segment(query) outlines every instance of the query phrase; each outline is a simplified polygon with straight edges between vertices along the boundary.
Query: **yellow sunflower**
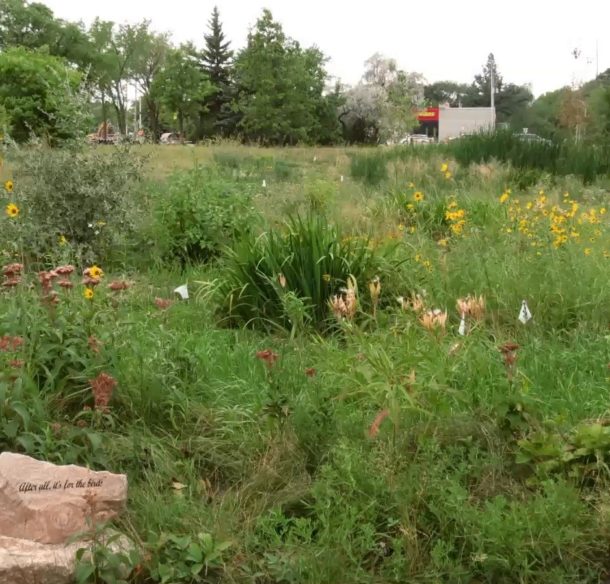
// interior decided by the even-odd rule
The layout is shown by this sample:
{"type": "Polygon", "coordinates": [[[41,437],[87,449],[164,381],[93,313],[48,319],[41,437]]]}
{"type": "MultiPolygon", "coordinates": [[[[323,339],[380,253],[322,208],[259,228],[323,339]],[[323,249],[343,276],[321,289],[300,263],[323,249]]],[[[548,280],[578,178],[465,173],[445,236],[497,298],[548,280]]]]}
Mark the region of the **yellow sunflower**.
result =
{"type": "Polygon", "coordinates": [[[83,293],[85,299],[90,300],[92,300],[94,296],[94,292],[92,288],[86,287],[83,293]]]}
{"type": "Polygon", "coordinates": [[[446,173],[449,169],[449,167],[447,163],[443,163],[440,168],[441,173],[446,173]]]}
{"type": "Polygon", "coordinates": [[[414,193],[413,198],[416,202],[420,202],[424,200],[424,194],[420,191],[418,191],[414,193]]]}
{"type": "Polygon", "coordinates": [[[90,277],[95,279],[99,279],[103,277],[103,270],[99,267],[96,265],[94,265],[88,269],[88,272],[90,277]]]}
{"type": "Polygon", "coordinates": [[[4,183],[4,187],[5,189],[8,193],[12,193],[14,188],[14,184],[12,180],[8,180],[4,183]]]}
{"type": "Polygon", "coordinates": [[[9,203],[6,207],[5,212],[7,216],[11,218],[15,218],[19,215],[20,211],[16,204],[12,203],[9,203]]]}

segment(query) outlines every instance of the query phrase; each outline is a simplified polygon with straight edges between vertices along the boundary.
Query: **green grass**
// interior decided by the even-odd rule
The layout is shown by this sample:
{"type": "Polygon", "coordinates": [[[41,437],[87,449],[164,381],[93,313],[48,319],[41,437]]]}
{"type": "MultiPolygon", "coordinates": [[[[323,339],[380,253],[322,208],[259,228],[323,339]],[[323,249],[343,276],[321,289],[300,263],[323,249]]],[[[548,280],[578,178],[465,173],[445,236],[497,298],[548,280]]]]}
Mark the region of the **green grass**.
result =
{"type": "MultiPolygon", "coordinates": [[[[99,260],[107,273],[92,302],[85,300],[76,277],[73,291],[60,291],[61,302],[53,310],[41,303],[36,276],[27,265],[22,287],[1,292],[0,335],[23,336],[25,345],[14,354],[0,351],[0,446],[57,462],[74,462],[129,475],[129,499],[126,514],[116,525],[136,541],[142,568],[133,572],[130,582],[159,583],[159,570],[174,570],[166,582],[289,583],[597,583],[608,579],[610,532],[608,395],[610,348],[609,240],[603,177],[589,186],[573,178],[551,177],[519,192],[508,167],[496,163],[465,166],[430,148],[422,158],[391,150],[364,153],[331,148],[265,150],[227,145],[212,147],[144,147],[158,193],[172,169],[214,164],[217,176],[255,190],[254,207],[260,215],[259,242],[235,241],[211,264],[181,266],[149,255],[151,250],[130,251],[121,263],[99,260]],[[326,307],[325,273],[335,294],[348,276],[340,258],[363,259],[346,248],[374,254],[382,291],[375,318],[368,287],[369,269],[358,268],[359,311],[353,321],[336,322],[326,307]],[[396,297],[422,293],[428,308],[448,309],[446,331],[427,331],[414,311],[402,309],[396,297]],[[471,293],[486,296],[486,317],[461,338],[456,300],[471,293]],[[107,413],[87,410],[93,403],[89,381],[104,370],[119,382],[107,413]],[[222,291],[249,280],[248,307],[238,320],[227,311],[222,291]],[[383,159],[385,172],[377,181],[353,180],[354,156],[383,159]],[[282,298],[288,292],[316,309],[295,328],[282,298]],[[173,288],[188,281],[192,297],[160,311],[154,298],[172,298],[173,288]],[[499,347],[510,341],[520,345],[513,375],[509,376],[499,347]],[[201,545],[206,566],[197,577],[183,575],[191,569],[188,549],[201,545]],[[558,245],[550,227],[559,214],[558,225],[579,234],[558,245]],[[115,277],[129,279],[133,286],[116,296],[104,285],[115,277]],[[188,538],[185,550],[158,541],[161,534],[188,538]],[[523,298],[534,315],[526,326],[516,320],[523,298]],[[251,329],[245,323],[262,316],[280,325],[251,329]],[[255,355],[266,349],[278,354],[272,368],[255,355]],[[286,228],[287,211],[309,218],[286,228]],[[464,210],[463,229],[445,213],[464,210]],[[287,277],[285,290],[276,283],[279,271],[287,277]],[[505,204],[498,199],[507,187],[513,190],[505,204]],[[15,357],[25,360],[21,370],[9,364],[15,357]],[[91,349],[90,335],[99,340],[100,352],[91,349]],[[314,326],[326,318],[333,327],[314,326]],[[439,170],[446,161],[451,177],[439,170]]],[[[0,239],[8,264],[13,248],[6,229],[0,239]]],[[[152,209],[138,209],[144,226],[152,209]]],[[[0,230],[17,225],[2,216],[0,230]]]]}

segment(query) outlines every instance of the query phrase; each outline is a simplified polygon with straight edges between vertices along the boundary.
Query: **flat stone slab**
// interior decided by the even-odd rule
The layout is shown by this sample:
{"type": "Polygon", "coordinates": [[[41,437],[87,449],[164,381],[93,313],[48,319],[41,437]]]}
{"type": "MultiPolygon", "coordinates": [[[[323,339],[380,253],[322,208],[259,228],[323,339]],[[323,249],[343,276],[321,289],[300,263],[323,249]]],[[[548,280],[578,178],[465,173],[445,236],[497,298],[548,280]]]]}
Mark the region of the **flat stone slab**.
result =
{"type": "Polygon", "coordinates": [[[0,536],[49,544],[63,544],[73,536],[90,528],[94,524],[102,523],[116,516],[124,507],[127,497],[127,476],[107,472],[98,472],[74,465],[59,466],[14,453],[5,452],[0,455],[0,536]]]}
{"type": "MultiPolygon", "coordinates": [[[[0,536],[0,584],[73,584],[76,564],[76,554],[79,549],[85,548],[89,549],[91,542],[78,541],[67,544],[43,544],[31,541],[0,536]]],[[[114,541],[109,547],[116,551],[128,549],[129,543],[126,539],[114,541]]]]}

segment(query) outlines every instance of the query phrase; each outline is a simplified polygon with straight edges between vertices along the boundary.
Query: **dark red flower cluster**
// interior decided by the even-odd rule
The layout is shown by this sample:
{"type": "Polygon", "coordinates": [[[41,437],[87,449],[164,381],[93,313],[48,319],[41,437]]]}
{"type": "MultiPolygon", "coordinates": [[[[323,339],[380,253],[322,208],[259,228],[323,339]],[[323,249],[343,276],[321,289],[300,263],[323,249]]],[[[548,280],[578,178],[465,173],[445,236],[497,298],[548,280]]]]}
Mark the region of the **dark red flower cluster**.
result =
{"type": "Polygon", "coordinates": [[[2,267],[2,272],[4,279],[1,285],[6,288],[11,288],[16,286],[21,283],[21,273],[23,269],[23,265],[18,263],[14,263],[2,267]]]}
{"type": "Polygon", "coordinates": [[[269,349],[256,352],[256,357],[264,362],[269,368],[273,367],[275,363],[279,357],[276,353],[269,349]]]}
{"type": "Polygon", "coordinates": [[[91,386],[94,399],[95,408],[104,411],[108,411],[108,406],[114,390],[118,382],[111,376],[106,373],[100,373],[95,379],[89,380],[91,386]]]}
{"type": "Polygon", "coordinates": [[[23,338],[18,336],[12,337],[8,335],[3,335],[5,336],[0,337],[0,352],[15,352],[24,344],[23,338]]]}

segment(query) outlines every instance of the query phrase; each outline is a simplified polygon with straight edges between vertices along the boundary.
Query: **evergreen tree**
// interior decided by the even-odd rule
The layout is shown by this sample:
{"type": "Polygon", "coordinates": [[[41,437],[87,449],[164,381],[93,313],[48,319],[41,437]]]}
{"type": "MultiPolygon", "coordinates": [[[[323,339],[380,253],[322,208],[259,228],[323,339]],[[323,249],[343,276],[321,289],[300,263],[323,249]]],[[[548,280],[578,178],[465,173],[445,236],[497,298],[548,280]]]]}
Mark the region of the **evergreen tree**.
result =
{"type": "Polygon", "coordinates": [[[216,132],[227,133],[231,129],[227,127],[230,118],[227,114],[228,106],[232,95],[231,86],[233,53],[230,49],[230,41],[226,40],[220,20],[218,8],[215,6],[209,21],[209,34],[204,35],[205,47],[201,55],[201,65],[215,89],[213,93],[209,96],[203,105],[202,114],[202,121],[207,118],[207,123],[203,124],[203,134],[211,134],[216,132]]]}

